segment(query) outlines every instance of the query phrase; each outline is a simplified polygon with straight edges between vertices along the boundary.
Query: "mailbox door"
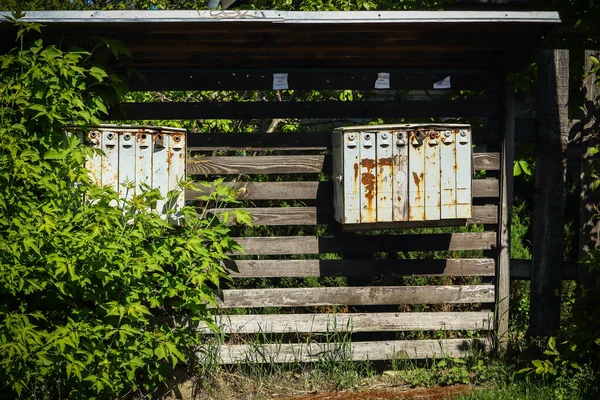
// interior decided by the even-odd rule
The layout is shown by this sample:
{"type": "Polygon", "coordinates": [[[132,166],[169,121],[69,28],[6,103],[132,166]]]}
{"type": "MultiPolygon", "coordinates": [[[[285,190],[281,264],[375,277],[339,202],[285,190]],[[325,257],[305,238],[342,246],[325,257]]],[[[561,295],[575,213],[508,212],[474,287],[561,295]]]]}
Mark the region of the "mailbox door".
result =
{"type": "Polygon", "coordinates": [[[446,130],[441,133],[442,138],[440,147],[441,161],[441,219],[452,219],[456,218],[456,133],[450,130],[446,130]]]}
{"type": "MultiPolygon", "coordinates": [[[[171,134],[169,137],[167,164],[168,170],[168,184],[169,190],[174,190],[178,188],[179,181],[183,180],[185,177],[185,134],[171,134]]],[[[170,208],[177,210],[171,217],[169,221],[173,224],[180,224],[182,216],[180,210],[184,205],[185,199],[184,194],[184,190],[181,189],[179,194],[172,204],[169,204],[170,208]]]]}
{"type": "Polygon", "coordinates": [[[408,178],[409,184],[409,221],[421,221],[425,219],[425,198],[424,194],[425,186],[425,141],[426,135],[424,131],[415,130],[410,132],[409,147],[409,174],[408,178]]]}
{"type": "Polygon", "coordinates": [[[144,184],[145,185],[152,186],[152,168],[153,164],[152,155],[153,151],[152,140],[152,133],[145,131],[141,131],[136,136],[136,157],[135,161],[136,165],[136,191],[141,191],[144,184]]]}
{"type": "MultiPolygon", "coordinates": [[[[169,189],[168,170],[168,148],[169,136],[165,134],[159,133],[154,135],[153,140],[153,153],[152,160],[153,164],[152,173],[152,186],[159,190],[160,194],[164,197],[166,196],[169,189]]],[[[165,203],[164,200],[158,200],[156,206],[156,211],[160,214],[164,214],[164,207],[165,203]]]]}
{"type": "Polygon", "coordinates": [[[118,136],[116,132],[112,131],[103,131],[101,142],[101,147],[106,156],[102,158],[102,185],[111,187],[116,192],[118,192],[119,181],[118,172],[119,155],[118,142],[118,136]]]}
{"type": "Polygon", "coordinates": [[[439,132],[435,130],[430,130],[427,134],[424,146],[425,150],[425,180],[424,184],[425,190],[425,220],[440,220],[440,143],[439,132]]]}
{"type": "Polygon", "coordinates": [[[136,152],[136,134],[130,131],[122,131],[118,133],[119,139],[119,198],[126,198],[127,200],[131,200],[135,193],[136,169],[136,164],[135,160],[136,152]]]}
{"type": "Polygon", "coordinates": [[[408,137],[406,131],[394,132],[393,139],[394,139],[393,150],[393,221],[407,221],[409,209],[408,204],[409,193],[408,184],[408,137]]]}
{"type": "MultiPolygon", "coordinates": [[[[86,162],[85,166],[89,173],[90,178],[93,183],[98,186],[102,186],[102,157],[100,154],[94,153],[86,162]]],[[[95,149],[102,149],[102,133],[99,131],[89,131],[87,137],[88,143],[95,149]]]]}
{"type": "Polygon", "coordinates": [[[472,201],[472,156],[471,133],[469,129],[461,129],[458,133],[456,141],[456,198],[457,202],[456,209],[456,218],[471,218],[472,209],[471,205],[472,201]]]}
{"type": "Polygon", "coordinates": [[[376,148],[375,144],[376,140],[376,132],[361,132],[360,137],[360,171],[361,175],[360,196],[360,201],[361,205],[360,212],[360,219],[361,223],[373,222],[377,222],[376,195],[376,148]]]}
{"type": "Polygon", "coordinates": [[[392,208],[393,196],[393,181],[392,177],[393,171],[393,158],[392,135],[390,131],[381,131],[377,133],[376,149],[377,155],[376,169],[377,167],[377,180],[376,184],[377,198],[377,213],[376,217],[378,222],[389,222],[393,221],[393,212],[392,208]]]}

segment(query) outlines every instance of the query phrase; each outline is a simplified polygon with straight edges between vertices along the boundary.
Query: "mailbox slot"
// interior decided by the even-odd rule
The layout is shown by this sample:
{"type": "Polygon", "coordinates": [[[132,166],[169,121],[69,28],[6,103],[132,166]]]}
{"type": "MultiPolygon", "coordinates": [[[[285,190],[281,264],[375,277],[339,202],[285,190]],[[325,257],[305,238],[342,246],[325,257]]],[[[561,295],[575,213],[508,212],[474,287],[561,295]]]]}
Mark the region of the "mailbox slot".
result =
{"type": "Polygon", "coordinates": [[[434,221],[465,220],[471,217],[472,201],[472,146],[470,125],[459,124],[405,124],[338,128],[333,132],[334,193],[335,219],[343,224],[368,224],[380,222],[434,221]]]}

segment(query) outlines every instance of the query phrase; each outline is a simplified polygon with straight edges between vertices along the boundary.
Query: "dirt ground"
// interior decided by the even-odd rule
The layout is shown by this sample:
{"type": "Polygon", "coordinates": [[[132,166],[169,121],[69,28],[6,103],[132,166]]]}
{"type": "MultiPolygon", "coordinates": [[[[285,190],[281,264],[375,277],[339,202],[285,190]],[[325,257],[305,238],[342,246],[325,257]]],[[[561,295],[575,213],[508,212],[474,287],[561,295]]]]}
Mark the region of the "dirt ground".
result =
{"type": "Polygon", "coordinates": [[[225,375],[214,381],[210,388],[199,389],[193,380],[188,380],[179,384],[176,388],[162,399],[167,400],[275,400],[403,400],[407,399],[428,400],[451,400],[474,389],[467,385],[437,386],[426,388],[413,388],[380,378],[366,383],[353,390],[337,391],[331,386],[323,385],[318,387],[309,385],[299,385],[298,380],[292,377],[274,382],[258,382],[251,379],[225,375]]]}
{"type": "Polygon", "coordinates": [[[408,389],[394,388],[360,391],[322,393],[313,395],[296,397],[286,397],[285,400],[400,400],[408,399],[431,400],[446,400],[453,399],[462,394],[466,394],[469,390],[469,386],[458,385],[452,386],[408,389]]]}

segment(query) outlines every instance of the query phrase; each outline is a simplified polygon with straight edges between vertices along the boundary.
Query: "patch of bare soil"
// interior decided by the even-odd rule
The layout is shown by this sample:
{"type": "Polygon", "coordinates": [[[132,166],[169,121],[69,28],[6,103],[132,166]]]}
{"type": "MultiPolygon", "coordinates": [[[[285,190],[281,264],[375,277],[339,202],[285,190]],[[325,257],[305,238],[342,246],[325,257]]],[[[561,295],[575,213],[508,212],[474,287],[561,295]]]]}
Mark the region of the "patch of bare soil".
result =
{"type": "Polygon", "coordinates": [[[417,388],[411,389],[399,388],[395,388],[360,391],[330,392],[306,396],[286,398],[288,400],[401,400],[408,399],[431,400],[450,400],[470,391],[469,387],[464,385],[456,385],[454,386],[437,386],[429,388],[417,388]]]}

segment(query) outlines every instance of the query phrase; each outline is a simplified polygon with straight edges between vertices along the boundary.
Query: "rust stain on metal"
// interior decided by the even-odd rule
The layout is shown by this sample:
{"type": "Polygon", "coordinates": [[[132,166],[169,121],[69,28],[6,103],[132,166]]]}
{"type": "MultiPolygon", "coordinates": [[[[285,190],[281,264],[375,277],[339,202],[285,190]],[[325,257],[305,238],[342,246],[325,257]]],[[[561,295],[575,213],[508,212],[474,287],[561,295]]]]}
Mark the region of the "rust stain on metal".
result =
{"type": "Polygon", "coordinates": [[[376,166],[375,160],[369,159],[361,159],[361,166],[369,171],[361,173],[361,182],[365,189],[365,196],[367,201],[366,208],[370,218],[372,213],[376,213],[375,195],[376,181],[376,177],[373,171],[376,166]]]}
{"type": "Polygon", "coordinates": [[[359,166],[356,162],[354,165],[354,181],[357,181],[359,176],[359,166]]]}

